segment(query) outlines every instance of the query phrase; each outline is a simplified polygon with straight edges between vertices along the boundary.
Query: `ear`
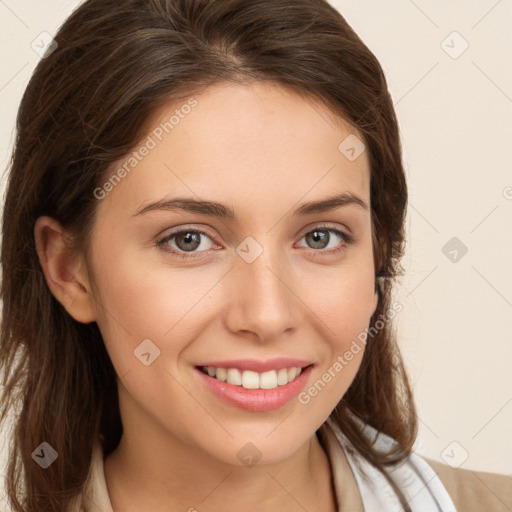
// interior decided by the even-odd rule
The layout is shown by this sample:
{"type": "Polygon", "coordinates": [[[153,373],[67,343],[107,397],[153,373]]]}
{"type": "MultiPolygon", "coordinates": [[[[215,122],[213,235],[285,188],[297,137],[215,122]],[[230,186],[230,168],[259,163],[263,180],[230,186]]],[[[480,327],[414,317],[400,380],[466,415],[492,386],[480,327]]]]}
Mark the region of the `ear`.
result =
{"type": "Polygon", "coordinates": [[[87,273],[83,270],[82,259],[70,253],[65,241],[67,233],[63,229],[58,221],[48,216],[42,216],[37,219],[34,229],[34,235],[38,256],[48,285],[52,293],[74,319],[82,323],[92,323],[96,318],[94,307],[94,300],[91,295],[89,280],[87,273]]]}

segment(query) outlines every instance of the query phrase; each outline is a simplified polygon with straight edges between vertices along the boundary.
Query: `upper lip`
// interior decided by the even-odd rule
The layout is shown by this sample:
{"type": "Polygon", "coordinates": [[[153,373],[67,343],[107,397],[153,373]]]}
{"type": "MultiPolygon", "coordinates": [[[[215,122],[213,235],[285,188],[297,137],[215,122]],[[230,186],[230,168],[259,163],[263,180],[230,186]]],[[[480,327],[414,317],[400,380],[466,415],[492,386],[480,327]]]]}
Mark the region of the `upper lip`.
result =
{"type": "Polygon", "coordinates": [[[225,361],[214,361],[206,362],[196,365],[197,366],[223,368],[237,368],[237,369],[254,371],[258,373],[292,367],[299,367],[303,368],[312,364],[314,364],[310,361],[283,357],[263,361],[252,359],[241,359],[225,361]]]}

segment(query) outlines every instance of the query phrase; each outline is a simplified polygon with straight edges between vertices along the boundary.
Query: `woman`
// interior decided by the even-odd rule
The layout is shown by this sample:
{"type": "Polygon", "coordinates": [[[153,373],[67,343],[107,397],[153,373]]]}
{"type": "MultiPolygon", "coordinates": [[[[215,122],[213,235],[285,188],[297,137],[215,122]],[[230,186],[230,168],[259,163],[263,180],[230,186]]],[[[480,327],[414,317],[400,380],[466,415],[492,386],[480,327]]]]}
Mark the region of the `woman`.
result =
{"type": "Polygon", "coordinates": [[[66,22],[34,74],[21,103],[3,220],[2,267],[3,327],[0,359],[6,373],[2,417],[11,405],[21,405],[13,433],[7,481],[10,502],[16,511],[305,510],[468,510],[473,503],[486,510],[507,506],[509,479],[494,474],[499,496],[487,491],[471,497],[458,491],[473,473],[426,461],[412,451],[418,427],[411,391],[391,326],[400,305],[391,301],[392,280],[401,273],[407,193],[396,120],[382,68],[338,12],[324,1],[88,0],[66,22]],[[446,488],[436,472],[446,472],[446,488]]]}

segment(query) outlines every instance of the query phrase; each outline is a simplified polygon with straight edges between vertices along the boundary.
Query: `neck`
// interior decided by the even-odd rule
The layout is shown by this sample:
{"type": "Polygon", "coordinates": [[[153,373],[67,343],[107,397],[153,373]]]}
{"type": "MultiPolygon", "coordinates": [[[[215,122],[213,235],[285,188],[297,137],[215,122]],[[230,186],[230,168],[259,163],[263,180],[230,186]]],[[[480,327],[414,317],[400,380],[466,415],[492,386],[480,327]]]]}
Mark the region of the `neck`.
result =
{"type": "Polygon", "coordinates": [[[146,418],[135,422],[123,422],[124,430],[119,446],[104,460],[105,479],[112,507],[117,512],[129,512],[141,510],[163,511],[180,510],[191,512],[206,510],[213,512],[237,512],[241,510],[276,511],[315,510],[323,512],[335,512],[336,502],[329,461],[316,435],[311,436],[291,457],[275,463],[247,466],[229,464],[215,457],[196,446],[186,442],[146,418]]]}

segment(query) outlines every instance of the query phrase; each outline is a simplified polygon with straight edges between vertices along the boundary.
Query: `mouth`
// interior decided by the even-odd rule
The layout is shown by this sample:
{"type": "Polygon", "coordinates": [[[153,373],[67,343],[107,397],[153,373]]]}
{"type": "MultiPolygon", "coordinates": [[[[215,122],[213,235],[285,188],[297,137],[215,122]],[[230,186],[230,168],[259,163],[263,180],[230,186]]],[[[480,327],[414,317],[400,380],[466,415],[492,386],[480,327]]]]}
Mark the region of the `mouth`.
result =
{"type": "Polygon", "coordinates": [[[293,381],[306,369],[314,365],[310,364],[304,367],[299,366],[285,367],[262,372],[258,372],[251,370],[246,370],[239,368],[232,368],[209,366],[197,366],[196,368],[204,374],[212,378],[222,382],[226,382],[231,385],[241,387],[245,389],[274,389],[281,386],[285,386],[293,381]]]}
{"type": "Polygon", "coordinates": [[[258,372],[242,368],[204,365],[195,366],[195,372],[201,381],[215,398],[220,398],[224,403],[254,412],[263,412],[278,409],[298,395],[305,385],[314,367],[314,363],[308,364],[304,366],[289,366],[258,372]]]}

